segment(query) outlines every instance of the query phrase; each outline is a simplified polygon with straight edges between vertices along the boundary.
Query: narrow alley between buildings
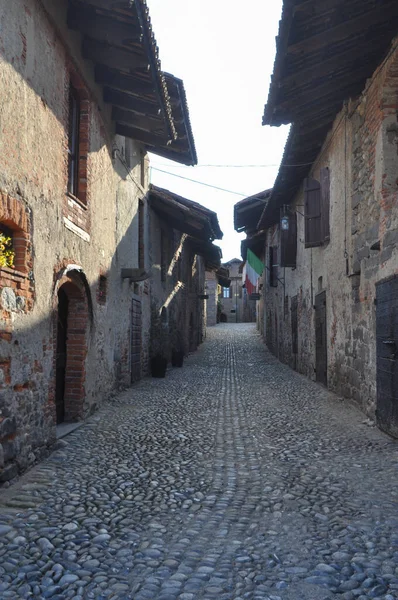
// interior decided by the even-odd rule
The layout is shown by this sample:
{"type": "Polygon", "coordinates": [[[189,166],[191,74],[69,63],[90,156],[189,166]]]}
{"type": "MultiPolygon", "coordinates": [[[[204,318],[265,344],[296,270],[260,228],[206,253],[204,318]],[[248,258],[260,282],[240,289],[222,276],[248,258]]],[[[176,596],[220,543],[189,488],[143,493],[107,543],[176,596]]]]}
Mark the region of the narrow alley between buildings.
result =
{"type": "Polygon", "coordinates": [[[58,445],[58,450],[0,495],[0,598],[179,600],[255,600],[398,599],[398,443],[369,425],[360,411],[277,361],[265,348],[253,324],[223,324],[209,330],[207,341],[180,369],[169,370],[166,379],[146,379],[116,397],[58,445]]]}

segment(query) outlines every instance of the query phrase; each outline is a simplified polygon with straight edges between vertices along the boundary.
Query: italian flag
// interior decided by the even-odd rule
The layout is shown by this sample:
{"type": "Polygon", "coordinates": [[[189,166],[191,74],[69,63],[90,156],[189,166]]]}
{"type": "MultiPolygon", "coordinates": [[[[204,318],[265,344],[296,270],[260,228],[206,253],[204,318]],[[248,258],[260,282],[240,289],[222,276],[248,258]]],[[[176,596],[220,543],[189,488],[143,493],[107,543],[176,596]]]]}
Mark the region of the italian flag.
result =
{"type": "Polygon", "coordinates": [[[261,260],[249,249],[247,249],[246,272],[245,286],[249,295],[256,293],[257,289],[257,283],[259,278],[263,272],[264,266],[261,260]]]}

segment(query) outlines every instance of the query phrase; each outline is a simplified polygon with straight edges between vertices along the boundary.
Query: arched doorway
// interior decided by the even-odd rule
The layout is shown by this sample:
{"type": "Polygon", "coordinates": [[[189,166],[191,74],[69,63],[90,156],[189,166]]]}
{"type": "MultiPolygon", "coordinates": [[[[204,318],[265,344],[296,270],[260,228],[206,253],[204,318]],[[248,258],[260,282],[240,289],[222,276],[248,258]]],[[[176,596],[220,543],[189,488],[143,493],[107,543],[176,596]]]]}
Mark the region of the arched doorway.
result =
{"type": "Polygon", "coordinates": [[[83,418],[84,414],[83,408],[85,391],[84,387],[85,381],[85,361],[87,350],[88,306],[84,287],[78,277],[74,277],[73,273],[69,273],[61,279],[57,295],[56,351],[55,360],[55,397],[56,419],[57,424],[77,421],[83,418]]]}

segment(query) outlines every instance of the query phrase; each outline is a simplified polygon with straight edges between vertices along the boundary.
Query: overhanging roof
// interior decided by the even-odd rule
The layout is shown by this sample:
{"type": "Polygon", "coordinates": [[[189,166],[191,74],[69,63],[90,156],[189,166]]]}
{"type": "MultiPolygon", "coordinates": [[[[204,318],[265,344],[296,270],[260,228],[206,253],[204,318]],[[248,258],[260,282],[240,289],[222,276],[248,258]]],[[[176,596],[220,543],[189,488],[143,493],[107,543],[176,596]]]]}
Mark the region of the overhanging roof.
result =
{"type": "Polygon", "coordinates": [[[215,239],[220,239],[224,236],[220,229],[216,213],[193,201],[189,200],[162,188],[151,185],[149,193],[149,200],[151,207],[173,227],[184,233],[204,241],[211,241],[215,239]]]}
{"type": "Polygon", "coordinates": [[[370,76],[386,54],[398,28],[398,3],[394,0],[284,0],[282,18],[277,39],[277,51],[271,84],[263,124],[278,125],[296,122],[311,122],[319,127],[322,123],[330,125],[345,99],[359,94],[370,76]]]}
{"type": "Polygon", "coordinates": [[[320,150],[337,114],[347,98],[358,96],[364,88],[366,81],[385,57],[398,30],[398,2],[394,0],[288,0],[284,0],[282,17],[277,40],[277,51],[271,85],[262,124],[276,125],[293,123],[278,176],[269,202],[258,227],[273,224],[279,217],[279,207],[290,202],[296,193],[320,150]]]}
{"type": "Polygon", "coordinates": [[[171,141],[164,152],[160,149],[153,150],[153,152],[186,165],[194,166],[198,162],[194,139],[191,125],[187,100],[184,85],[182,80],[168,73],[164,73],[171,102],[172,112],[177,133],[177,139],[171,141]]]}
{"type": "Polygon", "coordinates": [[[192,138],[186,102],[173,100],[174,87],[182,85],[182,81],[162,72],[157,45],[153,32],[146,0],[69,0],[68,9],[68,26],[79,31],[82,35],[82,55],[94,63],[96,82],[103,86],[104,101],[112,105],[112,116],[116,124],[116,133],[139,141],[147,146],[153,152],[159,152],[166,157],[189,165],[193,164],[196,157],[183,142],[177,153],[170,146],[178,139],[178,132],[187,127],[192,138]]]}
{"type": "Polygon", "coordinates": [[[244,231],[248,232],[255,230],[258,222],[263,212],[265,206],[271,194],[272,190],[266,190],[252,196],[245,198],[234,205],[234,227],[237,232],[244,231]]]}
{"type": "Polygon", "coordinates": [[[264,248],[264,244],[266,239],[266,230],[261,230],[255,234],[248,237],[241,242],[241,255],[244,261],[246,260],[247,254],[247,248],[251,249],[258,257],[260,257],[264,248]]]}
{"type": "Polygon", "coordinates": [[[207,269],[214,270],[218,269],[221,264],[222,253],[221,248],[208,241],[201,240],[188,236],[187,241],[194,253],[204,258],[207,269]]]}
{"type": "Polygon", "coordinates": [[[219,285],[223,287],[230,287],[231,283],[231,279],[229,277],[229,270],[223,267],[220,267],[215,273],[218,280],[219,285]]]}

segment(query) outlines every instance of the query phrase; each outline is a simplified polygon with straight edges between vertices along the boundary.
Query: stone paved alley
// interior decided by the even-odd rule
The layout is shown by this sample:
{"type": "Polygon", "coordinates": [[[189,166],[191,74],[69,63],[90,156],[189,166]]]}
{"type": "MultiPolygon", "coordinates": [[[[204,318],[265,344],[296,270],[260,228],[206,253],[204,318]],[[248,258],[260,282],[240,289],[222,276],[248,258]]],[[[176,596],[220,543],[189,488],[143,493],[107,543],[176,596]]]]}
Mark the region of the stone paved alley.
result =
{"type": "Polygon", "coordinates": [[[265,350],[253,325],[221,325],[209,331],[207,343],[179,369],[170,370],[165,380],[148,379],[113,400],[83,426],[68,436],[61,448],[12,487],[0,493],[0,598],[179,600],[280,599],[398,599],[398,444],[367,423],[362,413],[280,363],[265,350]]]}

